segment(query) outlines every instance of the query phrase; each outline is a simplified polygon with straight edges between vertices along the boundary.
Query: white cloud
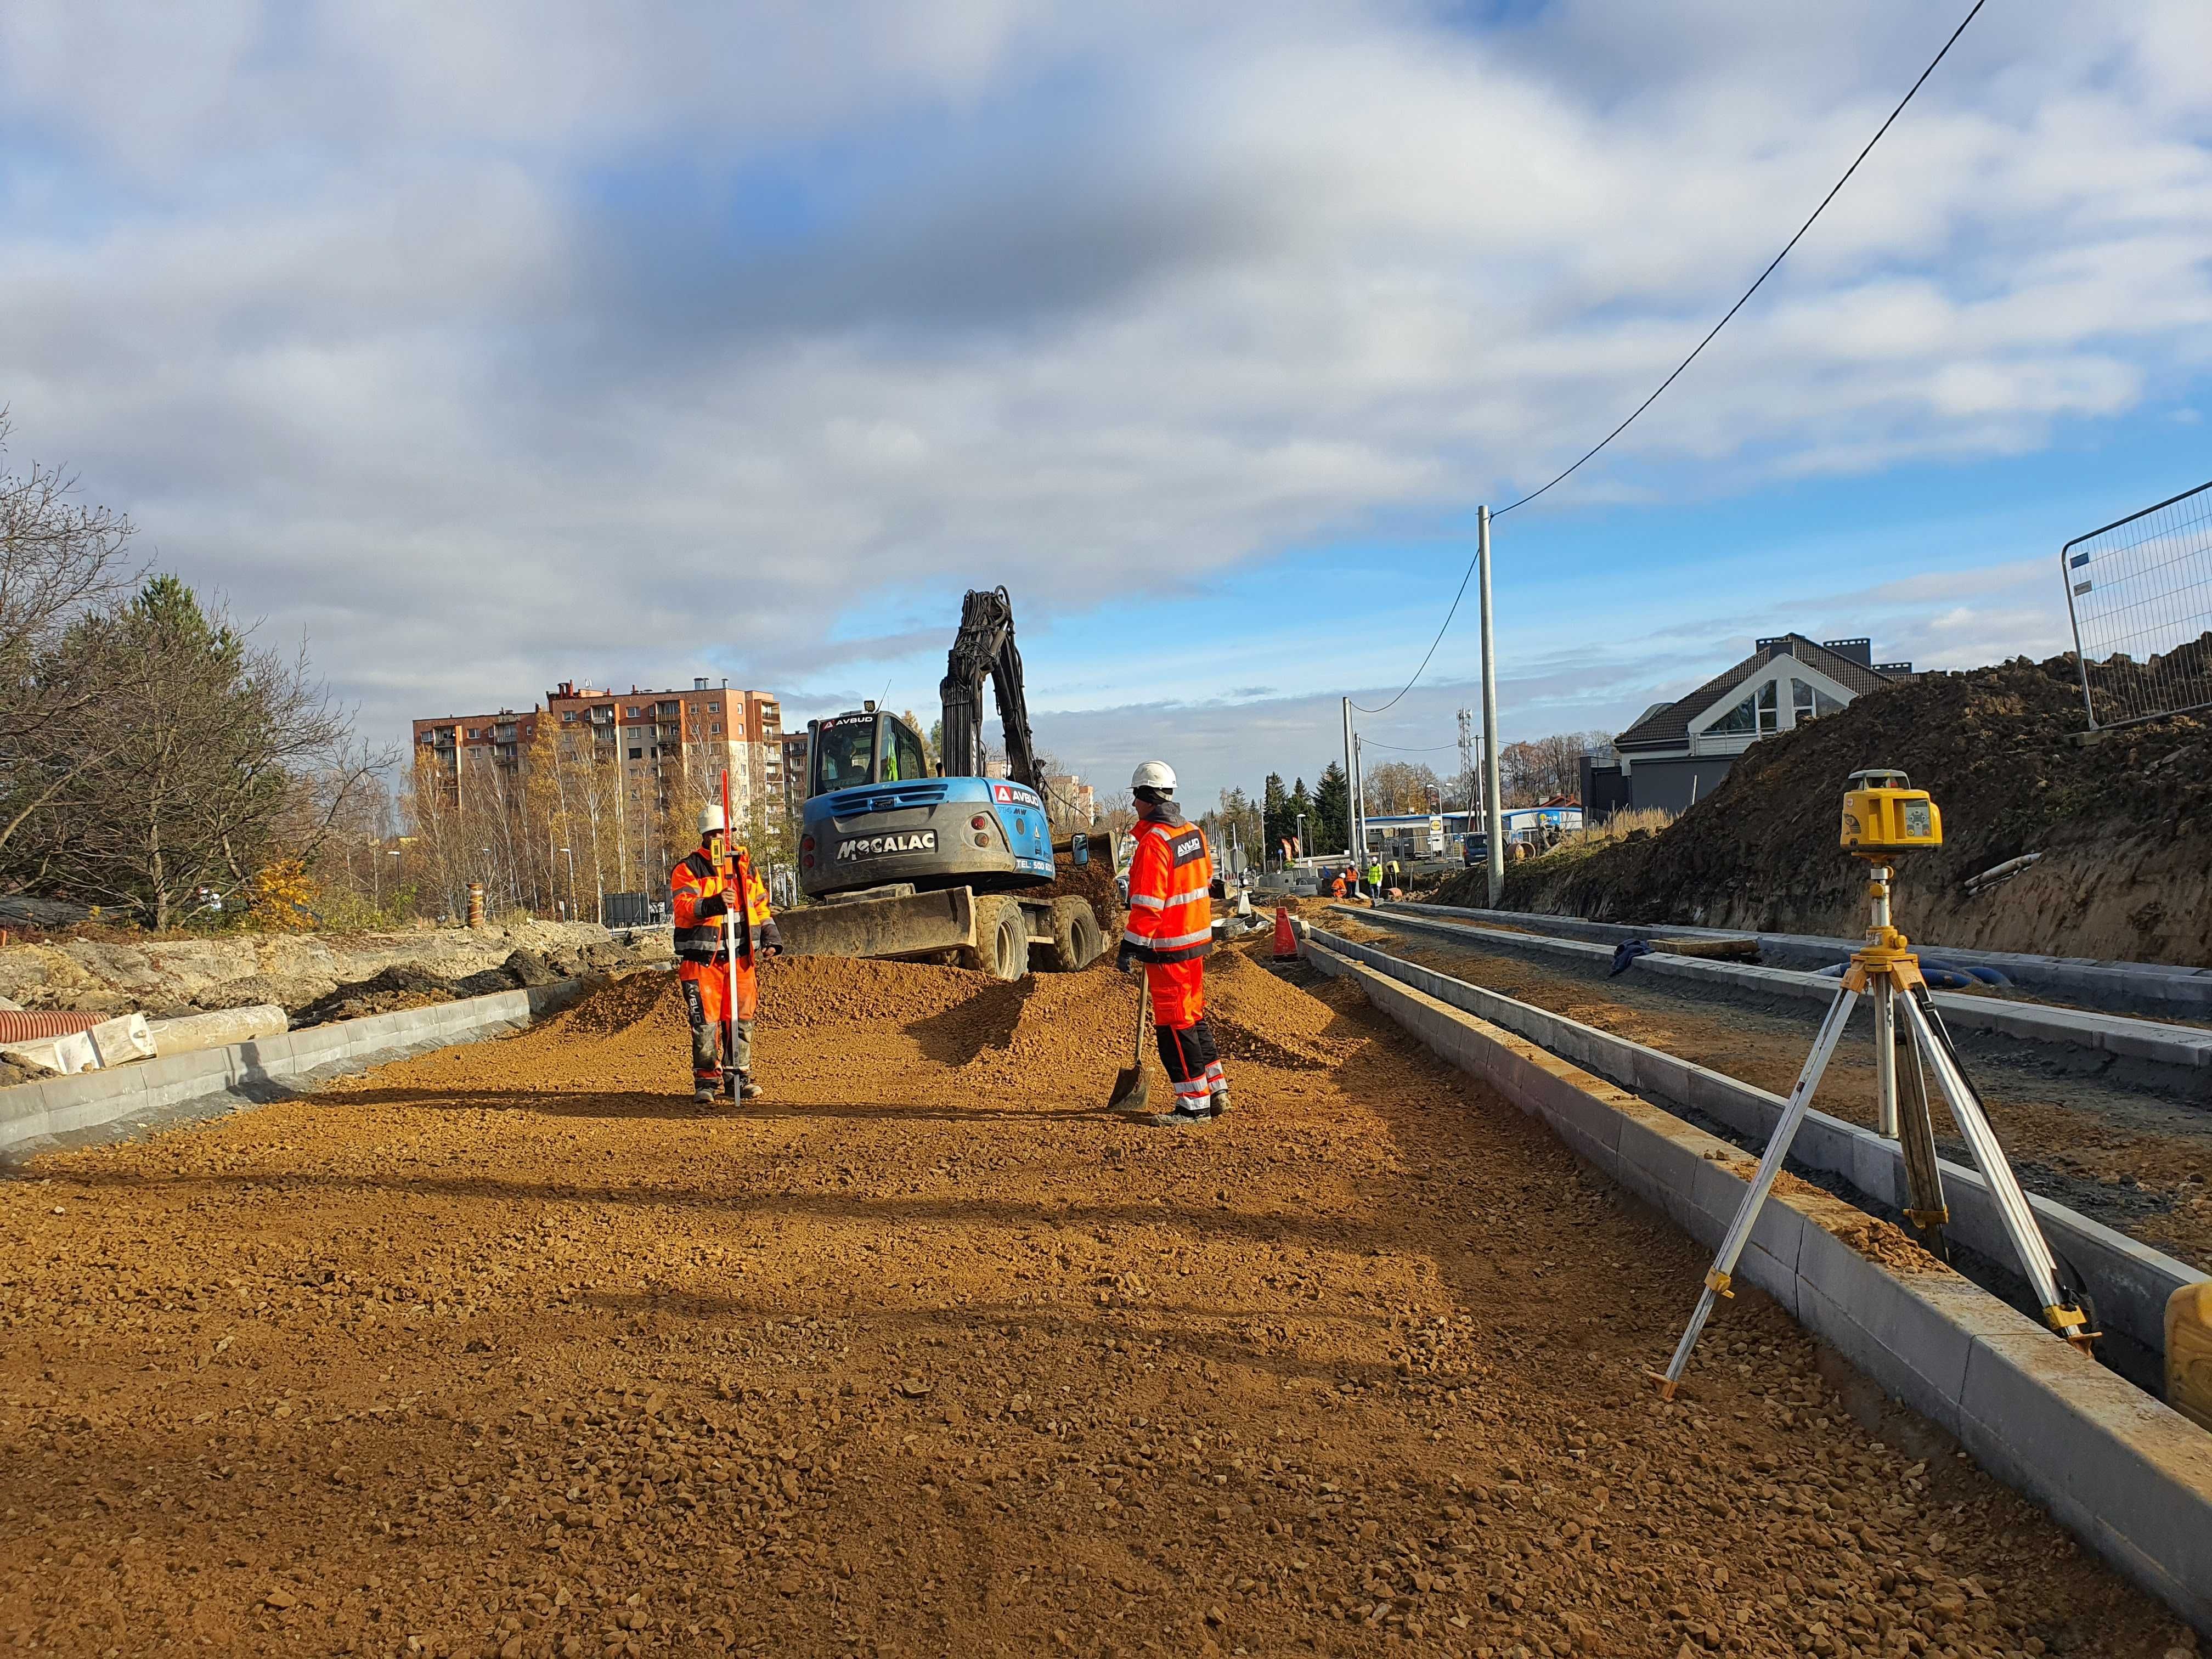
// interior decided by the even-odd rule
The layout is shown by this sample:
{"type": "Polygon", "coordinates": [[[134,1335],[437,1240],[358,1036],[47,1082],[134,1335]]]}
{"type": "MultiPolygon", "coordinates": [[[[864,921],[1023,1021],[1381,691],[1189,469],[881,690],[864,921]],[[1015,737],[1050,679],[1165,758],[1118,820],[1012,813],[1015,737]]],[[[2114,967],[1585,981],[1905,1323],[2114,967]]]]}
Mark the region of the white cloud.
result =
{"type": "MultiPolygon", "coordinates": [[[[20,143],[0,164],[0,388],[26,452],[78,465],[94,494],[132,508],[157,555],[284,629],[309,626],[319,660],[386,730],[405,714],[526,699],[562,674],[716,672],[827,692],[870,647],[824,647],[848,615],[902,608],[887,655],[951,613],[963,586],[1006,581],[1029,618],[1068,617],[1114,596],[1184,593],[1229,565],[1376,523],[1413,524],[1549,473],[1648,392],[1794,227],[1925,60],[1942,24],[1905,0],[1824,11],[1729,0],[1630,8],[1577,0],[1512,28],[1474,31],[1425,9],[1072,8],[975,0],[945,6],[202,6],[179,15],[70,0],[0,10],[0,100],[20,143]]],[[[2212,292],[2200,234],[2212,206],[2208,11],[2187,0],[2113,10],[2026,0],[1988,13],[1775,282],[1573,498],[1697,496],[1766,479],[2033,449],[2053,426],[2182,398],[2205,362],[2212,292]]],[[[1238,661],[1234,682],[1285,684],[1303,663],[1238,661]]]]}

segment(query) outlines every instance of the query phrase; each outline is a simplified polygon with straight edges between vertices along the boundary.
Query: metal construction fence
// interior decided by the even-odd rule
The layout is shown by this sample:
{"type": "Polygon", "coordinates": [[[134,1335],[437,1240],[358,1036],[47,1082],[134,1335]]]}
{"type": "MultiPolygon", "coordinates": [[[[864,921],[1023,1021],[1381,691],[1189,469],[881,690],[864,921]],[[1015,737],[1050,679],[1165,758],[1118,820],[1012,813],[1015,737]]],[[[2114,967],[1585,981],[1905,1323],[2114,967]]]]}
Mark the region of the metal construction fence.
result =
{"type": "Polygon", "coordinates": [[[2061,558],[2085,706],[2092,730],[2212,707],[2212,480],[2066,543],[2061,558]]]}

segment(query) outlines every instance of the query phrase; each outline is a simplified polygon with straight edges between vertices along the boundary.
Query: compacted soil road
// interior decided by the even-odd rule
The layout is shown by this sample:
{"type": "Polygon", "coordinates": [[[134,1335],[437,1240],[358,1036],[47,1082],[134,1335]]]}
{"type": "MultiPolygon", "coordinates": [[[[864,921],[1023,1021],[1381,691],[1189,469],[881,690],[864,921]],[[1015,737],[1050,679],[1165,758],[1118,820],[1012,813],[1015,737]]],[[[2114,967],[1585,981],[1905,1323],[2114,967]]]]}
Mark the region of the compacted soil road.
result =
{"type": "Polygon", "coordinates": [[[64,1654],[798,1654],[2159,1655],[2194,1639],[1924,1425],[1879,1406],[1756,1291],[1709,1330],[1687,1401],[1661,1406],[1641,1376],[1668,1352],[1705,1261],[1668,1223],[1577,1167],[1539,1127],[1422,1053],[1343,983],[1313,985],[1225,952],[1212,965],[1237,1110],[1200,1133],[1133,1127],[1098,1109],[1127,1045],[1133,991],[1106,970],[1004,984],[948,969],[813,960],[768,969],[761,1054],[771,1099],[744,1113],[694,1109],[672,981],[637,975],[529,1033],[392,1065],[316,1093],[131,1146],[49,1155],[0,1188],[0,1649],[64,1654]]]}

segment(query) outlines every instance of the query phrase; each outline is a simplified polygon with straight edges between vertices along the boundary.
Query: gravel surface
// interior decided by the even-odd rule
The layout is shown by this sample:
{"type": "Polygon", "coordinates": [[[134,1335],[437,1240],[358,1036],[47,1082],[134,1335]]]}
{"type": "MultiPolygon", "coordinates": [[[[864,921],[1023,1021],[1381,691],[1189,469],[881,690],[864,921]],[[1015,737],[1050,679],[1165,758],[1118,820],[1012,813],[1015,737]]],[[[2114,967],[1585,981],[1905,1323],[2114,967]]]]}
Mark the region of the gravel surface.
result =
{"type": "Polygon", "coordinates": [[[1203,1133],[1140,1129],[1101,1113],[1134,1009],[1130,986],[1105,970],[1003,984],[957,970],[811,958],[766,969],[761,1056],[770,1098],[744,1113],[693,1109],[672,982],[635,975],[525,1035],[416,1058],[246,1115],[131,1146],[50,1156],[0,1190],[0,1640],[62,1654],[1027,1654],[2158,1655],[2185,1639],[2172,1619],[1905,1414],[1882,1409],[1763,1297],[1747,1290],[1708,1331],[1686,1400],[1662,1406],[1641,1376],[1668,1352],[1705,1263],[1701,1251],[1492,1095],[1433,1062],[1341,983],[1302,988],[1226,953],[1213,962],[1237,1109],[1203,1133]]]}
{"type": "MultiPolygon", "coordinates": [[[[2024,1187],[2212,1273],[2212,1103],[2148,1086],[2163,1069],[2115,1063],[2107,1054],[1962,1030],[1953,1035],[2024,1187]]],[[[1395,929],[1337,910],[1318,925],[1395,954],[1784,1096],[1791,1090],[1823,1014],[1824,1005],[1791,999],[1768,999],[1629,971],[1613,979],[1552,956],[1524,958],[1492,943],[1467,948],[1438,933],[1395,929]]],[[[1814,1102],[1830,1115],[1871,1127],[1875,1097],[1870,1013],[1856,1011],[1814,1102]]],[[[1934,1103],[1939,1149],[1946,1158],[1971,1167],[1972,1160],[1938,1095],[1934,1103]]]]}

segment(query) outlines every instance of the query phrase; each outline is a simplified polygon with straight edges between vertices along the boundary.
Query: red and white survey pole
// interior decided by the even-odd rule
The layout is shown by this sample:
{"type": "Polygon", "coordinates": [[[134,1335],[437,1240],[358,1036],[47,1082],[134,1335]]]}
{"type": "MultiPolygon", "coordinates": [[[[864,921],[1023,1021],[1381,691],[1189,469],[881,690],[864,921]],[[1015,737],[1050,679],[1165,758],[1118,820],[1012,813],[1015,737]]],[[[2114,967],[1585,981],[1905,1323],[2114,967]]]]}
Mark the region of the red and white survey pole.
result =
{"type": "MultiPolygon", "coordinates": [[[[738,964],[741,955],[748,969],[753,967],[749,890],[749,872],[740,856],[735,842],[729,772],[726,766],[720,778],[724,827],[726,1000],[724,1028],[724,1052],[734,1073],[738,990],[738,964]]],[[[734,1094],[739,1085],[733,1079],[730,1087],[734,1094]]]]}

